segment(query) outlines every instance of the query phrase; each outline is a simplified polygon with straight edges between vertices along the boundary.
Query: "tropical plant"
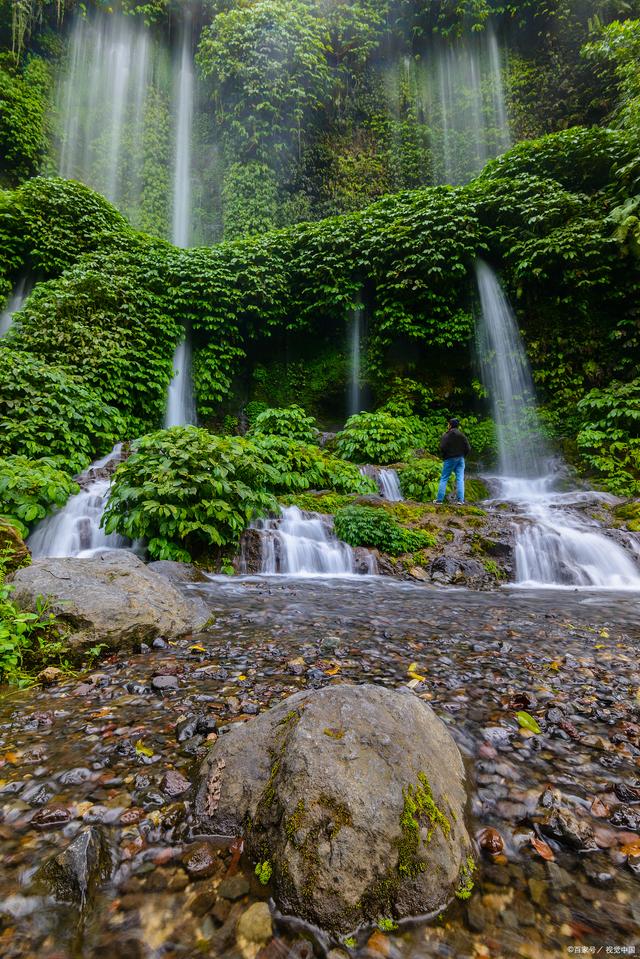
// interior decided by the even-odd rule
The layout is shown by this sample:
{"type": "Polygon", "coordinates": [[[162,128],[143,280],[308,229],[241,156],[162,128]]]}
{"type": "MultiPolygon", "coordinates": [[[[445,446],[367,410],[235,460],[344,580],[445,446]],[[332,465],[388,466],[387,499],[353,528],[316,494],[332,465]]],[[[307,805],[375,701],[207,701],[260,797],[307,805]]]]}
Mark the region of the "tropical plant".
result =
{"type": "Polygon", "coordinates": [[[0,514],[19,524],[23,536],[29,527],[46,516],[51,509],[63,506],[70,495],[79,491],[79,487],[68,474],[60,470],[51,459],[30,460],[23,456],[11,456],[0,459],[0,514]]]}
{"type": "Polygon", "coordinates": [[[265,514],[277,505],[265,488],[275,480],[272,471],[258,455],[250,442],[239,437],[218,437],[198,427],[175,427],[144,436],[135,443],[134,452],[115,472],[103,521],[107,533],[117,532],[131,539],[144,539],[150,556],[156,559],[190,560],[209,553],[217,554],[226,547],[236,548],[241,534],[254,518],[265,514]]]}
{"type": "Polygon", "coordinates": [[[65,646],[60,637],[60,631],[45,599],[41,597],[37,599],[35,613],[18,609],[10,599],[14,588],[4,581],[5,568],[4,560],[0,557],[0,682],[8,682],[26,686],[30,681],[29,672],[53,664],[64,665],[65,646]]]}
{"type": "Polygon", "coordinates": [[[399,480],[402,493],[405,498],[419,502],[432,502],[436,496],[442,468],[442,462],[432,457],[424,457],[426,458],[413,460],[399,471],[399,480]]]}
{"type": "Polygon", "coordinates": [[[416,432],[416,424],[412,419],[405,417],[396,417],[383,411],[369,413],[365,412],[352,415],[347,421],[343,431],[338,435],[336,448],[338,455],[351,462],[384,465],[399,462],[405,458],[411,449],[419,445],[419,436],[416,432]]]}
{"type": "Polygon", "coordinates": [[[277,435],[269,436],[257,434],[253,437],[253,445],[257,455],[269,466],[268,488],[273,492],[281,494],[299,492],[312,489],[319,490],[329,490],[340,493],[368,493],[377,491],[376,485],[371,478],[362,475],[354,464],[344,461],[320,449],[314,445],[306,444],[277,435]]]}
{"type": "Polygon", "coordinates": [[[384,507],[372,507],[356,505],[351,505],[337,511],[334,518],[334,529],[338,538],[355,547],[359,546],[377,549],[395,556],[405,553],[414,552],[435,545],[436,539],[433,533],[423,529],[409,529],[399,524],[384,507]]]}
{"type": "Polygon", "coordinates": [[[267,409],[257,415],[250,431],[251,436],[265,435],[270,436],[281,436],[307,443],[313,443],[317,440],[318,432],[316,421],[305,413],[304,409],[295,404],[282,409],[272,408],[267,409]]]}
{"type": "Polygon", "coordinates": [[[612,492],[622,495],[633,496],[640,494],[640,378],[627,383],[613,382],[606,388],[593,389],[578,402],[578,410],[583,418],[583,424],[577,436],[578,450],[588,466],[597,471],[604,486],[612,492]]]}

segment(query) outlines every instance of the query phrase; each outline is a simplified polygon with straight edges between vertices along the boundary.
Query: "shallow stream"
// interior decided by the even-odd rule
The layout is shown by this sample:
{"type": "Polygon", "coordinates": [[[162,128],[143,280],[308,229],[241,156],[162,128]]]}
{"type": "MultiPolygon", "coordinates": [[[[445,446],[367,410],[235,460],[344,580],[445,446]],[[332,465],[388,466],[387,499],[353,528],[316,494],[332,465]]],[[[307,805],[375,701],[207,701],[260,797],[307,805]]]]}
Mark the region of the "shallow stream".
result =
{"type": "MultiPolygon", "coordinates": [[[[295,581],[280,579],[216,579],[197,590],[211,608],[213,626],[193,639],[107,660],[92,672],[47,689],[4,690],[0,702],[0,901],[0,952],[9,959],[90,959],[215,956],[240,957],[234,936],[237,917],[265,892],[254,879],[239,872],[232,849],[208,847],[209,864],[189,859],[199,840],[190,817],[190,792],[175,792],[205,745],[204,734],[177,742],[176,723],[199,714],[216,720],[220,736],[229,724],[245,720],[299,689],[339,682],[405,684],[410,670],[426,678],[414,687],[448,725],[468,764],[473,830],[494,827],[504,838],[505,855],[495,862],[483,856],[473,895],[467,903],[455,903],[439,922],[372,938],[358,953],[359,957],[545,957],[575,955],[578,946],[640,948],[640,782],[640,602],[634,594],[506,590],[495,593],[441,590],[370,578],[295,581]],[[83,911],[45,897],[34,882],[36,868],[91,823],[102,823],[115,857],[114,879],[83,911]],[[538,804],[548,786],[560,793],[567,834],[558,840],[540,830],[545,810],[538,804]],[[525,708],[542,727],[539,736],[518,726],[514,713],[525,708]]],[[[303,959],[312,955],[310,943],[279,928],[259,959],[303,959]]]]}

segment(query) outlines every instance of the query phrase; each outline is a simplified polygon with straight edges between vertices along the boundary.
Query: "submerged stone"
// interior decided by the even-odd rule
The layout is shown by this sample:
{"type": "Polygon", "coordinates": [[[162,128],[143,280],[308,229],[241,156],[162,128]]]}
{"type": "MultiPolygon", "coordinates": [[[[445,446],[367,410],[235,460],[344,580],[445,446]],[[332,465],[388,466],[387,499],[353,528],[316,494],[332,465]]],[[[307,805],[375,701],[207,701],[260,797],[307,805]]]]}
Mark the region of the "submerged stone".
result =
{"type": "Polygon", "coordinates": [[[42,882],[59,901],[72,902],[82,905],[91,900],[98,888],[111,875],[112,861],[107,841],[102,831],[97,826],[92,826],[78,834],[66,849],[49,859],[36,875],[36,879],[42,882]]]}
{"type": "Polygon", "coordinates": [[[205,826],[220,834],[245,835],[247,853],[269,882],[279,909],[339,936],[362,925],[439,912],[455,897],[470,896],[475,866],[465,822],[466,793],[463,761],[451,736],[430,707],[408,690],[393,691],[382,687],[338,685],[296,694],[249,723],[235,727],[215,744],[201,768],[195,811],[205,826]]]}

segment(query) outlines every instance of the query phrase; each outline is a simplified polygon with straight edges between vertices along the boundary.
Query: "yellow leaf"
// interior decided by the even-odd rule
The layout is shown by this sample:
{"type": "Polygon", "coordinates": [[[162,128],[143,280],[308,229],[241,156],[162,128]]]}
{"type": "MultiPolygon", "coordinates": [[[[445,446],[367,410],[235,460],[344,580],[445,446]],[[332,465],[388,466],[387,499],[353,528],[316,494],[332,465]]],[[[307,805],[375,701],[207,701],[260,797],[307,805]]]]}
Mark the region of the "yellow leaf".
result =
{"type": "Polygon", "coordinates": [[[145,745],[142,740],[138,740],[135,745],[135,750],[137,754],[143,755],[151,758],[154,754],[153,749],[145,745]]]}
{"type": "Polygon", "coordinates": [[[325,675],[332,676],[338,674],[340,671],[340,667],[341,666],[337,665],[332,668],[325,670],[325,675]]]}
{"type": "Polygon", "coordinates": [[[206,649],[200,645],[194,645],[189,648],[193,652],[199,652],[203,653],[206,652],[206,649]]]}
{"type": "Polygon", "coordinates": [[[556,671],[558,671],[560,667],[560,665],[558,661],[554,661],[549,664],[549,669],[556,671]]]}
{"type": "Polygon", "coordinates": [[[607,629],[605,628],[600,631],[600,636],[603,638],[609,638],[609,633],[607,629]]]}
{"type": "Polygon", "coordinates": [[[238,681],[244,681],[248,678],[247,677],[245,674],[241,674],[237,677],[238,681]]]}
{"type": "Polygon", "coordinates": [[[595,644],[594,649],[599,650],[605,648],[605,645],[603,644],[595,644]]]}
{"type": "Polygon", "coordinates": [[[418,668],[419,668],[417,663],[412,663],[408,668],[407,674],[411,678],[419,682],[424,681],[425,677],[418,672],[418,668]]]}

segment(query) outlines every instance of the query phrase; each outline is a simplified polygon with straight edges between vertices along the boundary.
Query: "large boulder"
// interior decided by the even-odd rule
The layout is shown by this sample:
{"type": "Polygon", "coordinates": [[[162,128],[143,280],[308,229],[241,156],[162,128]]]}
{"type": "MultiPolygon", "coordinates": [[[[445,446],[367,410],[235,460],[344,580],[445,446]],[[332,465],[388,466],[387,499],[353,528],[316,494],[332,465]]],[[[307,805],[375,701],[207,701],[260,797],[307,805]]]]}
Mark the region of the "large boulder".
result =
{"type": "Polygon", "coordinates": [[[201,768],[195,809],[202,825],[214,833],[245,836],[246,848],[261,877],[269,879],[279,909],[338,936],[382,919],[398,919],[439,912],[456,895],[469,897],[474,867],[471,842],[465,824],[466,793],[463,762],[452,737],[432,709],[409,690],[395,691],[373,685],[357,686],[338,685],[295,695],[246,724],[236,726],[218,739],[201,768]]]}
{"type": "Polygon", "coordinates": [[[35,560],[29,567],[18,570],[12,578],[15,589],[11,599],[23,609],[34,610],[39,596],[48,598],[49,608],[58,622],[69,629],[69,644],[80,649],[102,643],[113,649],[130,649],[142,642],[148,643],[158,637],[170,639],[189,633],[201,624],[202,613],[166,578],[151,570],[133,552],[115,550],[90,558],[52,558],[35,560]]]}

